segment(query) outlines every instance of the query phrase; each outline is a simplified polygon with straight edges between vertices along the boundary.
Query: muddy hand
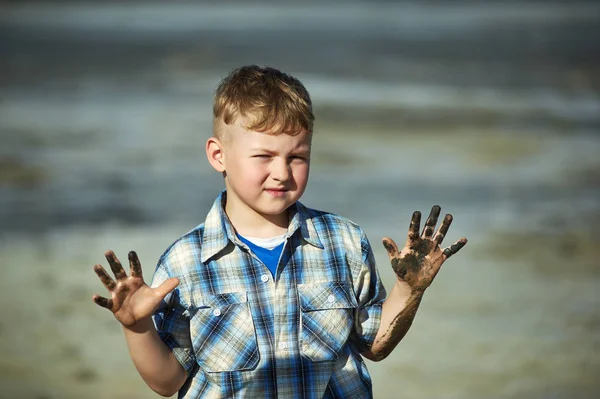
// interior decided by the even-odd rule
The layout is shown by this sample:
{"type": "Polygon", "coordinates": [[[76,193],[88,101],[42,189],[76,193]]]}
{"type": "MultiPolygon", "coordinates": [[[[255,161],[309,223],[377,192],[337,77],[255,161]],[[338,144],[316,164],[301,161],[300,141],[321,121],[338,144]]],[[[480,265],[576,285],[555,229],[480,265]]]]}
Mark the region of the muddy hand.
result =
{"type": "Polygon", "coordinates": [[[413,214],[408,233],[408,237],[404,247],[400,252],[397,246],[393,240],[387,237],[383,237],[383,244],[387,251],[393,268],[399,280],[406,282],[413,290],[424,291],[431,283],[446,259],[455,254],[467,243],[467,239],[463,237],[450,246],[444,249],[440,247],[453,219],[451,214],[445,215],[442,223],[434,236],[434,231],[440,214],[441,208],[436,204],[432,209],[422,233],[420,233],[420,225],[421,213],[416,210],[413,214]]]}
{"type": "Polygon", "coordinates": [[[111,295],[109,299],[96,294],[92,298],[95,303],[102,307],[109,309],[123,326],[130,327],[140,320],[151,316],[162,299],[178,285],[178,278],[171,278],[167,280],[157,288],[151,288],[143,281],[142,270],[137,254],[133,251],[129,252],[130,275],[128,276],[113,251],[106,251],[105,256],[116,279],[111,278],[104,268],[98,264],[94,266],[94,270],[111,295]]]}

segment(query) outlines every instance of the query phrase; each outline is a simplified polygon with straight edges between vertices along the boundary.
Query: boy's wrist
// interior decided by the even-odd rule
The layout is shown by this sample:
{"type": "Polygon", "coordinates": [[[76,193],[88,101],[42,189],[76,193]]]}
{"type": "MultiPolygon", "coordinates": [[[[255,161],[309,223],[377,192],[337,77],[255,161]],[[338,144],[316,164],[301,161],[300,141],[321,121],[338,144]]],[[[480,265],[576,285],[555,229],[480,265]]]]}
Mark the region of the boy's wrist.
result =
{"type": "Polygon", "coordinates": [[[123,325],[123,329],[130,332],[137,334],[143,334],[151,331],[155,329],[154,323],[151,316],[138,320],[135,324],[131,326],[127,326],[123,325]]]}
{"type": "Polygon", "coordinates": [[[411,286],[405,281],[398,279],[396,281],[396,288],[399,294],[406,298],[413,297],[422,296],[427,288],[425,287],[415,287],[411,286]]]}

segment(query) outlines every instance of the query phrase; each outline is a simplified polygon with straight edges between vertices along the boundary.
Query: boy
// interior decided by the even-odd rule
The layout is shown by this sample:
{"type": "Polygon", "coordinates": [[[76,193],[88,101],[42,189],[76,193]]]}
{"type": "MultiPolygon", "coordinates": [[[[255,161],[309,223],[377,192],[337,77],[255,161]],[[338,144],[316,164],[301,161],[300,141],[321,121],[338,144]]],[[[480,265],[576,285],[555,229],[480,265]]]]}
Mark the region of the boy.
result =
{"type": "Polygon", "coordinates": [[[406,334],[424,293],[444,261],[467,243],[465,237],[443,251],[440,246],[453,218],[448,214],[434,236],[440,208],[435,205],[420,235],[420,212],[414,212],[405,247],[400,251],[389,237],[382,239],[398,279],[387,299],[367,237],[357,225],[339,216],[307,208],[299,202],[308,181],[314,116],[309,94],[298,80],[275,69],[247,66],[237,69],[222,81],[216,92],[214,104],[213,135],[206,143],[206,153],[212,168],[223,174],[226,189],[218,196],[204,223],[177,240],[160,258],[151,287],[145,285],[136,253],[129,252],[129,277],[111,250],[105,254],[116,278],[115,282],[99,264],[94,269],[111,294],[111,300],[94,294],[93,301],[111,310],[124,329],[130,354],[141,376],[154,391],[166,397],[178,392],[180,398],[372,398],[371,379],[361,356],[377,361],[386,357],[406,334]]]}

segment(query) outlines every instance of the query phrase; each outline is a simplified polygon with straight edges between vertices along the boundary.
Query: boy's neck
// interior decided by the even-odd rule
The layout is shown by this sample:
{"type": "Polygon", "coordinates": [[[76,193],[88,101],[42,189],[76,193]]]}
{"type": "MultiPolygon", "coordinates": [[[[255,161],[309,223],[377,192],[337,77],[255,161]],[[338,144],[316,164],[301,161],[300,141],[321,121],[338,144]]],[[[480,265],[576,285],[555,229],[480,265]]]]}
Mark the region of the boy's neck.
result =
{"type": "Polygon", "coordinates": [[[287,209],[282,214],[274,215],[262,215],[257,213],[249,207],[233,203],[227,199],[225,206],[225,211],[230,221],[237,233],[245,237],[264,238],[270,238],[282,235],[287,232],[289,223],[289,212],[287,209]]]}

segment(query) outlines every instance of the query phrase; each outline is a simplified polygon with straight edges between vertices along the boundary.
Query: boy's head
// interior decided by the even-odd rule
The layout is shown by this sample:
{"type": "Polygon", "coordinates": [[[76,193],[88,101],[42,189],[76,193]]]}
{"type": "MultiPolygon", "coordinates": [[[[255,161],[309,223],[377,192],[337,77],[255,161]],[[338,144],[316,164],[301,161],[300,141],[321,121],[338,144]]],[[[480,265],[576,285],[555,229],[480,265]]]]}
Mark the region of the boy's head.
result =
{"type": "Polygon", "coordinates": [[[273,68],[253,66],[245,66],[231,72],[219,85],[216,91],[213,108],[213,136],[207,141],[206,150],[209,161],[215,170],[223,173],[228,194],[227,205],[228,214],[234,212],[243,212],[246,218],[249,214],[273,220],[284,220],[285,210],[303,195],[308,179],[312,133],[314,119],[311,100],[308,92],[299,80],[273,68]]]}
{"type": "Polygon", "coordinates": [[[314,119],[311,100],[308,92],[299,80],[274,68],[251,65],[239,68],[233,71],[221,81],[216,91],[213,106],[213,134],[222,141],[227,139],[223,125],[231,125],[239,118],[245,119],[244,127],[249,130],[271,134],[284,134],[294,135],[304,131],[312,133],[314,119]]]}

